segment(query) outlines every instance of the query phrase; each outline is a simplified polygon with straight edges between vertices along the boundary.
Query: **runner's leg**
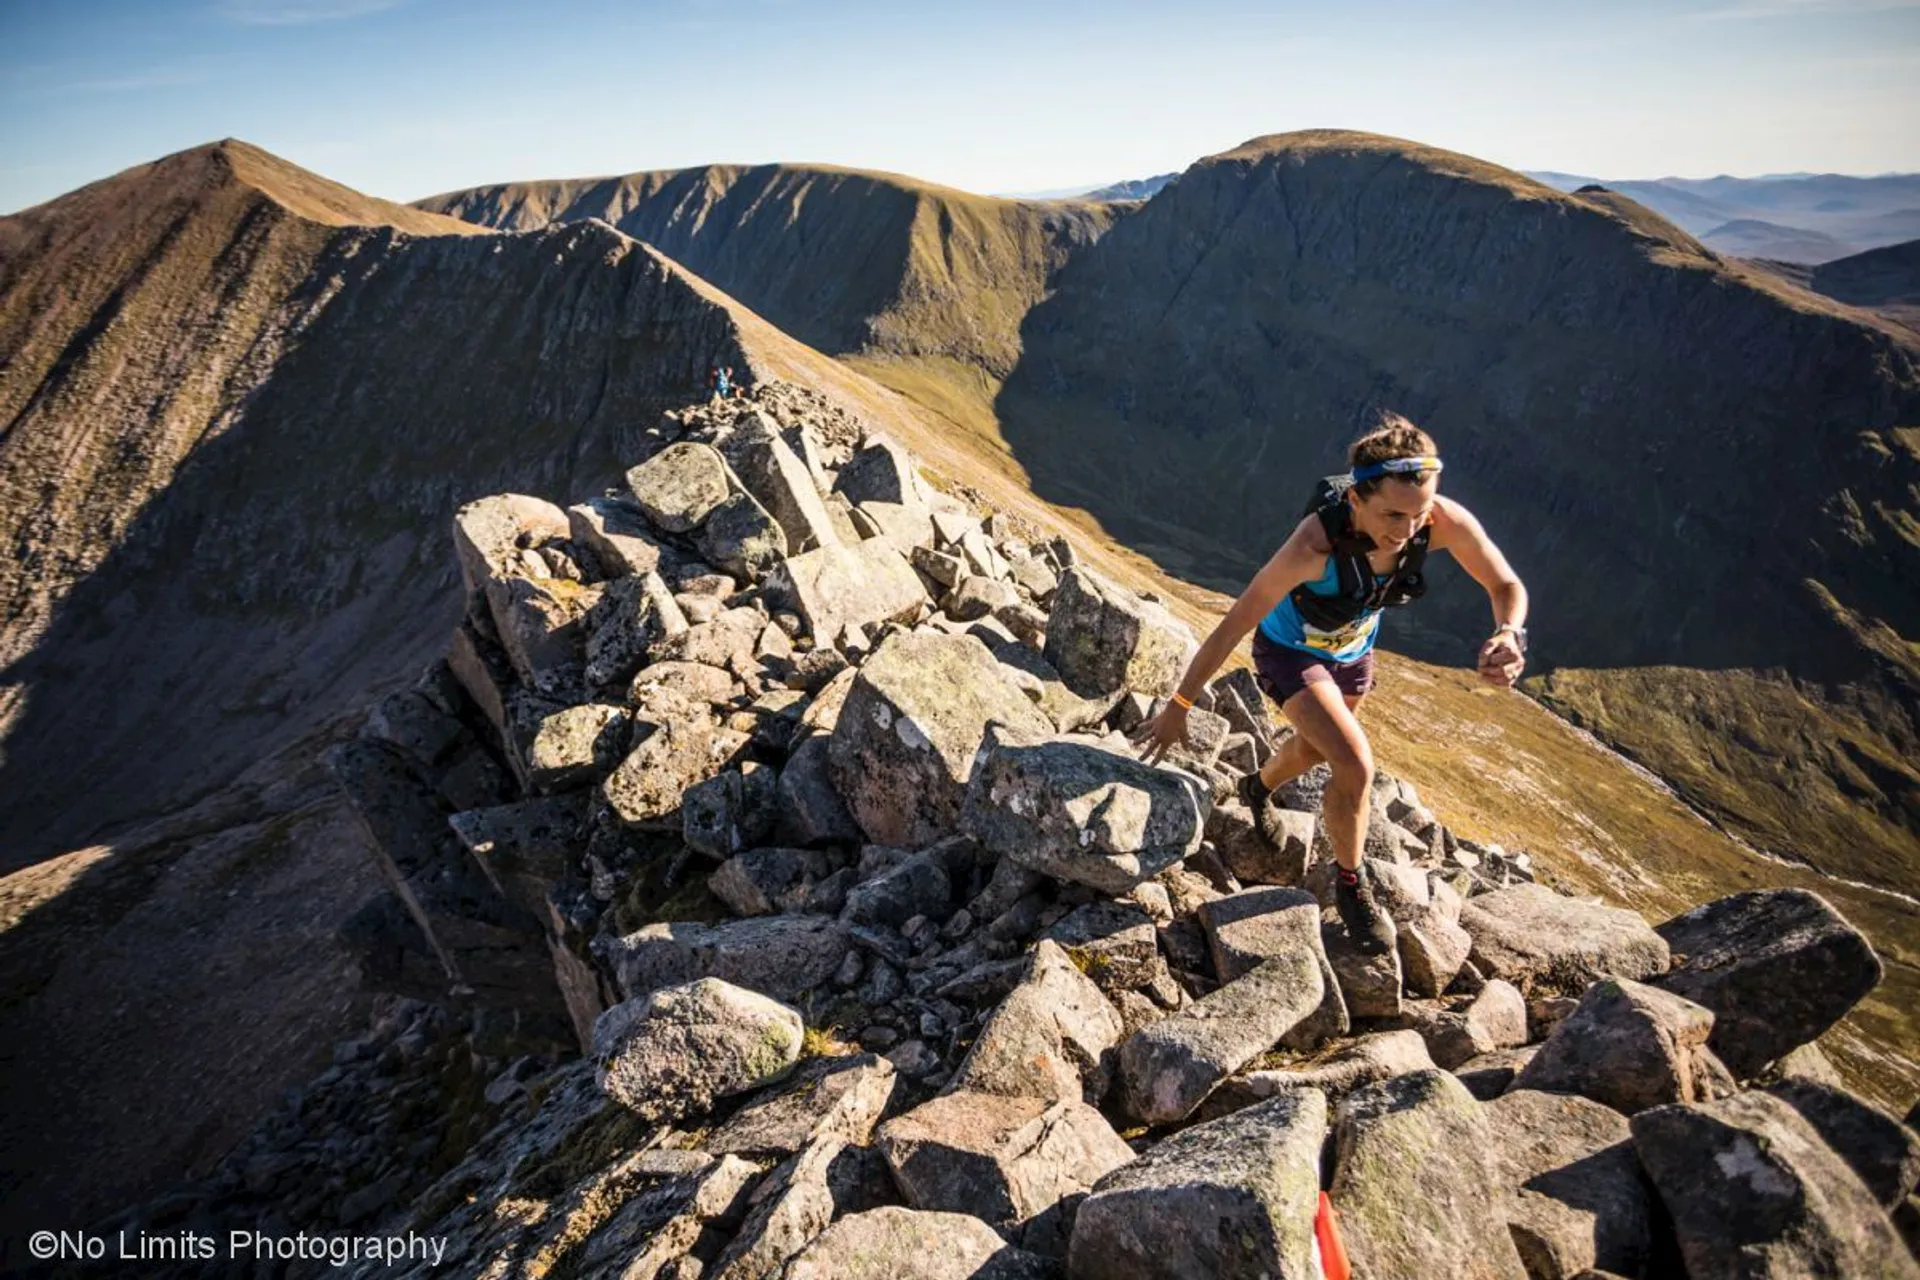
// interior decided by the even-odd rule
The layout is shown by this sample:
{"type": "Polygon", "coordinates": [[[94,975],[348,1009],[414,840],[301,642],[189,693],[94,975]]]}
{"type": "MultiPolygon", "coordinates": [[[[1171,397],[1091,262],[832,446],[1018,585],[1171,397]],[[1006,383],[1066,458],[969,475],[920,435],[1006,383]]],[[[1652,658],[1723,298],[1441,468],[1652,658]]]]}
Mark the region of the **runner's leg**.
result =
{"type": "Polygon", "coordinates": [[[1327,679],[1311,682],[1287,700],[1282,711],[1311,749],[1330,765],[1331,776],[1322,805],[1322,816],[1339,865],[1351,871],[1358,868],[1363,850],[1374,765],[1370,744],[1354,713],[1336,685],[1327,679]]]}
{"type": "MultiPolygon", "coordinates": [[[[1296,731],[1288,737],[1260,768],[1259,773],[1262,784],[1270,791],[1300,776],[1323,761],[1323,757],[1307,740],[1304,735],[1296,731]]],[[[1365,695],[1343,695],[1346,706],[1357,715],[1357,708],[1365,695]]]]}

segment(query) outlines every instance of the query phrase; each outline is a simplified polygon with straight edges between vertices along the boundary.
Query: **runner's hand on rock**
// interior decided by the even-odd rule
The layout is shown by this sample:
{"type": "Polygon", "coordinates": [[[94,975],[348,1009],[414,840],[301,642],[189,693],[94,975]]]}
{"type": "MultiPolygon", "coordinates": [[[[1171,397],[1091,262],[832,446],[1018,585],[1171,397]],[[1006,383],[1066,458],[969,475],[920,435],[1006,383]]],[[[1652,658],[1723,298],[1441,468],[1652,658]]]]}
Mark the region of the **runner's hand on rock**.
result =
{"type": "Polygon", "coordinates": [[[1187,717],[1185,708],[1170,702],[1156,715],[1142,722],[1130,736],[1132,741],[1144,744],[1140,757],[1148,764],[1157,764],[1173,747],[1185,744],[1187,740],[1187,717]]]}
{"type": "Polygon", "coordinates": [[[1481,645],[1478,661],[1478,673],[1484,682],[1510,688],[1517,680],[1524,666],[1524,656],[1506,631],[1500,631],[1481,645]]]}

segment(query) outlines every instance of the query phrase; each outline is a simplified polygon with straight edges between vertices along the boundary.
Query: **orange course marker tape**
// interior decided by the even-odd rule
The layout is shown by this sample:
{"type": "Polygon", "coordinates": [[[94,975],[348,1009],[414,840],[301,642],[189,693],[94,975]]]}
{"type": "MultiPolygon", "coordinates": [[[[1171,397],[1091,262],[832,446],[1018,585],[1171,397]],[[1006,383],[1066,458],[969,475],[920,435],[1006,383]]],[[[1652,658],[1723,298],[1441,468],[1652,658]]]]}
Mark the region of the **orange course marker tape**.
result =
{"type": "Polygon", "coordinates": [[[1339,1232],[1335,1212],[1326,1191],[1320,1191],[1318,1199],[1318,1208],[1315,1219],[1315,1240],[1321,1273],[1325,1280],[1351,1280],[1352,1270],[1339,1232]]]}

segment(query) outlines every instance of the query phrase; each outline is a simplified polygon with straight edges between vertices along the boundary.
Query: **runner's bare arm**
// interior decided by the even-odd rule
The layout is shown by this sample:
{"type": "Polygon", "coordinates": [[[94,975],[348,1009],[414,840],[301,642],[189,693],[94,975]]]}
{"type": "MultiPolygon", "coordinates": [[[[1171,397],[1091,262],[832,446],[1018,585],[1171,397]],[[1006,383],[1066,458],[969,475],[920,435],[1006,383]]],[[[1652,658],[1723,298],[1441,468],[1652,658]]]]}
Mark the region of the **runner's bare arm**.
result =
{"type": "Polygon", "coordinates": [[[1285,542],[1262,567],[1200,647],[1181,682],[1178,692],[1190,699],[1196,697],[1211,676],[1255,626],[1293,588],[1320,575],[1330,548],[1318,517],[1310,515],[1302,519],[1285,542]]]}
{"type": "Polygon", "coordinates": [[[1478,520],[1461,504],[1444,496],[1435,496],[1434,533],[1430,540],[1430,548],[1449,551],[1468,574],[1488,592],[1496,624],[1524,625],[1528,606],[1526,589],[1499,549],[1488,536],[1478,520]]]}
{"type": "MultiPolygon", "coordinates": [[[[1497,628],[1505,625],[1524,626],[1528,611],[1528,597],[1523,584],[1478,521],[1466,508],[1449,498],[1437,496],[1430,547],[1451,552],[1466,572],[1488,592],[1497,628]]],[[[1478,665],[1482,677],[1492,683],[1513,685],[1524,665],[1524,656],[1506,631],[1498,631],[1481,646],[1478,665]]]]}
{"type": "MultiPolygon", "coordinates": [[[[1253,579],[1197,651],[1175,692],[1192,702],[1209,679],[1242,639],[1281,598],[1295,587],[1318,576],[1331,549],[1317,516],[1306,516],[1253,579]]],[[[1130,736],[1134,741],[1143,743],[1141,759],[1155,765],[1173,746],[1185,740],[1187,720],[1184,708],[1170,701],[1160,713],[1142,722],[1130,736]]]]}

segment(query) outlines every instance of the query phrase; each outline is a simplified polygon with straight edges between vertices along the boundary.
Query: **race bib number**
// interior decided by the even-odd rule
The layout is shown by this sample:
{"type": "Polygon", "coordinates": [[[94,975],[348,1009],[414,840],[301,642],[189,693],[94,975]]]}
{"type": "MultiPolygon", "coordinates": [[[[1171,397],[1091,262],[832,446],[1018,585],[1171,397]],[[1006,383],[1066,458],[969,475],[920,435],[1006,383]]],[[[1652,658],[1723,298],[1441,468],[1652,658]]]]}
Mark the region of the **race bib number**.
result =
{"type": "Polygon", "coordinates": [[[1332,655],[1348,651],[1363,644],[1378,625],[1379,613],[1373,613],[1334,629],[1322,629],[1303,622],[1303,644],[1312,650],[1332,655]]]}

